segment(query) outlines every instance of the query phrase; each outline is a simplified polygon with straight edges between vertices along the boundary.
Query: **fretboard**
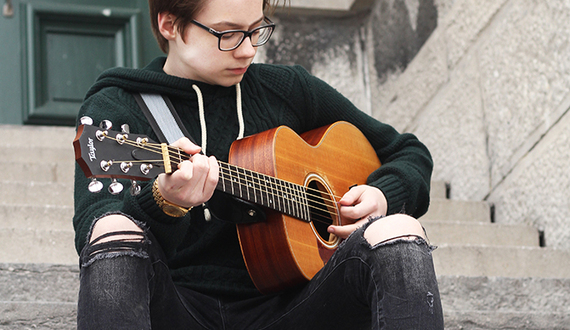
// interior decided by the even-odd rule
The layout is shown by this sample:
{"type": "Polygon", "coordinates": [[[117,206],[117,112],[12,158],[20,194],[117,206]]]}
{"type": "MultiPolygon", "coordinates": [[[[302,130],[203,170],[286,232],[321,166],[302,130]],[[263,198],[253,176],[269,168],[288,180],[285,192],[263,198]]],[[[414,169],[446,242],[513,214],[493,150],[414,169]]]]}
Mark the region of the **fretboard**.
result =
{"type": "Polygon", "coordinates": [[[226,163],[219,162],[220,170],[219,178],[217,189],[250,202],[273,209],[281,213],[306,221],[310,221],[310,211],[305,188],[303,186],[262,174],[226,163]]]}

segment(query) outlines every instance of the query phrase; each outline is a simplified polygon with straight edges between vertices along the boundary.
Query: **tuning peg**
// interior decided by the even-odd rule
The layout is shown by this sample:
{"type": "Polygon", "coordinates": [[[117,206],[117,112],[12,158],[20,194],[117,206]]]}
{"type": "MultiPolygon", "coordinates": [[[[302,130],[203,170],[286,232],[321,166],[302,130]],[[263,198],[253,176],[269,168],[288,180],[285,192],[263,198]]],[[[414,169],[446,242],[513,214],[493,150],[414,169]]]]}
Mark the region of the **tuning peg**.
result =
{"type": "Polygon", "coordinates": [[[121,170],[125,173],[128,173],[130,169],[131,167],[132,169],[133,163],[131,162],[122,162],[120,165],[121,170]]]}
{"type": "Polygon", "coordinates": [[[135,180],[131,180],[131,183],[130,192],[132,196],[136,196],[140,194],[141,190],[141,186],[135,180]]]}
{"type": "Polygon", "coordinates": [[[100,167],[103,171],[107,172],[113,164],[113,162],[112,160],[106,161],[107,160],[102,160],[100,163],[100,167]]]}
{"type": "Polygon", "coordinates": [[[140,165],[140,170],[144,175],[148,175],[148,173],[152,170],[153,166],[152,164],[148,164],[144,163],[140,165]]]}
{"type": "Polygon", "coordinates": [[[84,125],[93,125],[93,119],[87,116],[84,116],[80,118],[80,123],[84,125]]]}
{"type": "Polygon", "coordinates": [[[128,135],[126,134],[117,134],[116,137],[116,142],[121,145],[123,145],[128,139],[128,135]]]}
{"type": "Polygon", "coordinates": [[[88,190],[93,193],[99,193],[103,188],[103,184],[95,178],[92,178],[92,179],[88,186],[88,190]]]}
{"type": "Polygon", "coordinates": [[[123,188],[124,188],[122,184],[118,182],[117,181],[114,177],[112,180],[112,183],[110,184],[108,189],[111,194],[116,195],[117,195],[122,192],[123,188]]]}
{"type": "Polygon", "coordinates": [[[105,130],[110,130],[112,127],[113,126],[111,121],[107,120],[103,120],[99,125],[99,127],[105,130]]]}
{"type": "Polygon", "coordinates": [[[146,146],[146,145],[149,141],[149,139],[145,137],[146,138],[137,137],[136,142],[138,146],[142,147],[146,146]]]}
{"type": "Polygon", "coordinates": [[[121,127],[121,131],[122,133],[129,134],[130,132],[130,126],[127,124],[123,124],[121,127]]]}

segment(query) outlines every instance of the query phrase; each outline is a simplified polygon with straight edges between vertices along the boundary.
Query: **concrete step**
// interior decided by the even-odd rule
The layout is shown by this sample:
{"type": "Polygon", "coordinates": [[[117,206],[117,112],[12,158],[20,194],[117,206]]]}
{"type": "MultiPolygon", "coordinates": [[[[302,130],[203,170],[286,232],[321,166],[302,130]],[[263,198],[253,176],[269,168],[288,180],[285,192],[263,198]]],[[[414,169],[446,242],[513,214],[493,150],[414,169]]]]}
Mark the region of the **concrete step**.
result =
{"type": "Polygon", "coordinates": [[[430,199],[447,199],[447,195],[448,185],[445,181],[432,181],[430,185],[430,199]]]}
{"type": "Polygon", "coordinates": [[[0,267],[0,330],[29,329],[76,329],[77,296],[79,285],[79,273],[77,265],[71,266],[40,264],[10,264],[2,263],[0,267]]]}
{"type": "Polygon", "coordinates": [[[35,145],[25,146],[12,145],[10,146],[0,146],[0,156],[2,161],[10,161],[24,163],[73,163],[75,159],[73,148],[71,144],[67,144],[61,146],[57,145],[44,147],[35,145]]]}
{"type": "Polygon", "coordinates": [[[75,128],[71,127],[51,126],[31,126],[9,125],[0,125],[0,133],[3,138],[0,142],[0,147],[6,146],[11,147],[15,146],[27,148],[31,146],[43,148],[63,147],[67,148],[67,147],[71,148],[73,140],[75,137],[75,128]]]}
{"type": "Polygon", "coordinates": [[[78,256],[74,247],[74,234],[73,230],[44,230],[32,229],[4,228],[0,230],[0,262],[9,263],[45,263],[69,265],[73,265],[78,263],[78,256]]]}
{"type": "MultiPolygon", "coordinates": [[[[74,179],[74,169],[75,169],[73,161],[57,162],[43,162],[7,161],[0,161],[0,168],[3,168],[0,172],[0,181],[17,181],[40,182],[58,182],[72,184],[74,179]]],[[[11,160],[16,158],[2,158],[11,160]]]]}
{"type": "Polygon", "coordinates": [[[465,244],[470,245],[503,246],[539,246],[539,234],[537,229],[531,226],[521,225],[512,225],[488,223],[453,221],[423,221],[422,224],[426,230],[429,239],[432,244],[437,246],[442,244],[459,245],[465,244]]]}
{"type": "Polygon", "coordinates": [[[444,310],[445,330],[494,330],[498,329],[541,330],[566,330],[570,329],[570,316],[566,313],[559,313],[544,311],[518,312],[480,311],[462,311],[444,310]]]}
{"type": "Polygon", "coordinates": [[[72,183],[51,182],[36,182],[14,181],[4,181],[0,186],[0,200],[3,204],[26,205],[44,205],[67,206],[73,206],[73,187],[72,183]]]}
{"type": "Polygon", "coordinates": [[[37,301],[46,302],[64,302],[75,303],[77,300],[77,295],[79,287],[79,267],[77,262],[73,265],[62,265],[43,263],[0,263],[0,301],[34,302],[37,301]]]}
{"type": "Polygon", "coordinates": [[[60,303],[38,302],[6,302],[0,301],[0,330],[73,330],[77,328],[77,303],[60,303]]]}
{"type": "Polygon", "coordinates": [[[570,278],[519,278],[475,276],[451,276],[439,275],[438,282],[444,310],[467,311],[479,311],[524,312],[539,311],[543,312],[566,313],[570,318],[570,278]]]}
{"type": "Polygon", "coordinates": [[[34,228],[40,230],[72,230],[72,219],[74,211],[72,206],[56,206],[50,205],[46,206],[40,205],[28,205],[6,204],[0,203],[0,229],[13,228],[23,229],[34,228]]]}
{"type": "Polygon", "coordinates": [[[444,312],[446,329],[570,329],[570,279],[522,278],[447,276],[439,276],[438,279],[444,312]]]}
{"type": "Polygon", "coordinates": [[[431,201],[428,212],[420,218],[420,221],[430,221],[434,220],[439,221],[451,221],[474,222],[490,222],[490,207],[488,203],[475,201],[464,201],[444,199],[437,198],[432,200],[431,201]]]}
{"type": "MultiPolygon", "coordinates": [[[[453,276],[438,276],[439,285],[446,325],[446,329],[570,329],[570,279],[483,277],[453,276]]],[[[75,325],[77,295],[79,290],[78,267],[40,264],[5,264],[0,264],[0,329],[74,329],[75,325]]]]}
{"type": "Polygon", "coordinates": [[[438,275],[486,276],[518,277],[557,278],[570,278],[570,251],[550,248],[530,247],[487,246],[467,245],[453,245],[441,244],[433,253],[435,269],[438,275]]]}

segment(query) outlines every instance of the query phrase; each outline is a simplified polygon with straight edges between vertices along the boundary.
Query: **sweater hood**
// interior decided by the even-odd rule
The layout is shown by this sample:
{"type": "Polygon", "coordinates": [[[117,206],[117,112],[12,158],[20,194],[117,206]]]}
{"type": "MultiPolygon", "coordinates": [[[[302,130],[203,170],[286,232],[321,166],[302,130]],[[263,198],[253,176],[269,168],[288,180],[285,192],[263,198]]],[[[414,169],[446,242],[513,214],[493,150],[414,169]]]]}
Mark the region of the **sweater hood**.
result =
{"type": "Polygon", "coordinates": [[[167,57],[158,57],[142,69],[122,68],[114,68],[104,71],[98,78],[95,83],[88,91],[85,98],[86,99],[103,89],[109,87],[118,87],[130,92],[151,93],[155,93],[181,97],[187,97],[194,94],[193,85],[197,85],[204,94],[209,94],[224,91],[235,93],[235,86],[225,87],[217,85],[212,85],[202,82],[178,77],[167,74],[162,70],[167,57]]]}

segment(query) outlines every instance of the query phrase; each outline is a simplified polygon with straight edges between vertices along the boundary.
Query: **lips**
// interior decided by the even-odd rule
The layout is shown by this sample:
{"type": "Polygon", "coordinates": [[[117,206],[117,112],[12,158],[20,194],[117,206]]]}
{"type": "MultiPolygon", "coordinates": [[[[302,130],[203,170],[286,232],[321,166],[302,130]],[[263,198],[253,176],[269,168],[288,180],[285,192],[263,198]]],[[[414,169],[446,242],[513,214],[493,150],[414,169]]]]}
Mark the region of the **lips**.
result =
{"type": "Polygon", "coordinates": [[[243,67],[245,68],[239,68],[229,69],[231,70],[228,70],[234,74],[239,75],[243,75],[247,71],[248,67],[243,67]]]}

